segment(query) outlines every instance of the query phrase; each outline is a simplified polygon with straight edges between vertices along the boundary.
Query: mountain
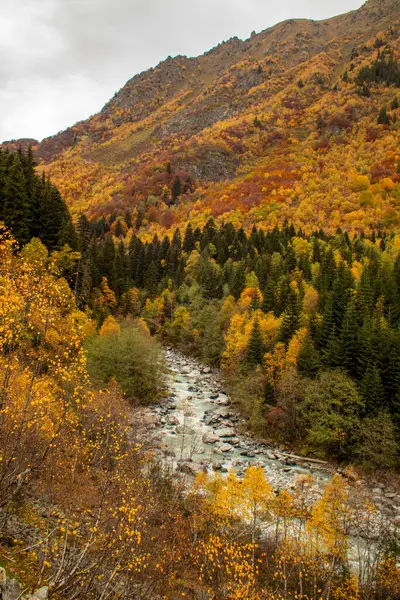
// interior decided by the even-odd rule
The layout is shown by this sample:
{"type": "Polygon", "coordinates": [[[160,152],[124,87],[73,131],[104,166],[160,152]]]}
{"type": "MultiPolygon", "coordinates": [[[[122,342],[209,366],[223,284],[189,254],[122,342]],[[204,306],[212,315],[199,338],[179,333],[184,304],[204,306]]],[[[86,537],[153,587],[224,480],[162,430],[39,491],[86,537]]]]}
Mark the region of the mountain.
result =
{"type": "Polygon", "coordinates": [[[320,22],[298,19],[283,22],[245,40],[232,38],[197,58],[169,57],[156,67],[135,76],[106,104],[99,114],[35,145],[36,155],[63,193],[73,212],[97,216],[114,212],[123,219],[127,211],[131,217],[140,214],[140,223],[149,233],[191,220],[201,223],[209,216],[247,226],[257,222],[268,228],[287,219],[308,230],[322,227],[332,232],[339,226],[349,231],[398,225],[399,181],[397,88],[400,84],[397,62],[400,55],[400,0],[369,0],[358,10],[320,22]]]}

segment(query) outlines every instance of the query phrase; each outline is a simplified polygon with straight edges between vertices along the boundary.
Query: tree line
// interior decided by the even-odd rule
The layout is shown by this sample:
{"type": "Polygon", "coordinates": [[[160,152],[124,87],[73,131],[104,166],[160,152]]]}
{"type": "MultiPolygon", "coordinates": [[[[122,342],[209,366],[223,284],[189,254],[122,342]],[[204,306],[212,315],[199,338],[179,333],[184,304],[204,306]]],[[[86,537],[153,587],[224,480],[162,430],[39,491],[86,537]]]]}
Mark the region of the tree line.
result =
{"type": "Polygon", "coordinates": [[[278,406],[281,376],[274,378],[273,372],[280,369],[279,359],[294,353],[294,365],[297,375],[308,380],[315,380],[328,371],[340,372],[352,382],[359,405],[360,418],[375,417],[384,413],[395,427],[400,424],[400,259],[397,236],[378,231],[369,235],[350,236],[340,230],[332,237],[319,230],[310,236],[288,224],[267,233],[255,227],[248,233],[227,223],[218,228],[211,218],[203,229],[194,229],[189,222],[183,234],[178,228],[172,236],[145,242],[134,235],[127,245],[122,238],[117,243],[110,233],[98,235],[98,226],[81,216],[78,227],[82,256],[77,288],[77,293],[82,306],[88,304],[98,319],[103,320],[109,313],[135,314],[143,316],[151,330],[178,344],[191,349],[203,359],[226,368],[233,367],[246,374],[261,370],[268,375],[262,395],[263,406],[278,406]],[[242,321],[240,335],[234,328],[240,313],[242,321]],[[267,337],[268,317],[275,334],[267,337]]]}
{"type": "Polygon", "coordinates": [[[60,248],[66,244],[73,248],[77,246],[76,234],[68,208],[59,191],[43,173],[40,177],[36,172],[36,166],[31,147],[25,153],[20,149],[16,152],[11,152],[6,149],[0,149],[0,220],[12,231],[15,238],[21,245],[25,244],[33,237],[38,237],[49,250],[60,248]]]}

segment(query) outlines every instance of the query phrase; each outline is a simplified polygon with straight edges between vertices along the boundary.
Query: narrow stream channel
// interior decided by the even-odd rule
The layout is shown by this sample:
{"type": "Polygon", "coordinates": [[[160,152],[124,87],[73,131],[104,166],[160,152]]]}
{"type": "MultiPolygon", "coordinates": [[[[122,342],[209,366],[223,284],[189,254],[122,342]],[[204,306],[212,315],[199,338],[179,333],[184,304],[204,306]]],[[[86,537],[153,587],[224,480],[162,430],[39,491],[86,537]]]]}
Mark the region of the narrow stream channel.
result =
{"type": "Polygon", "coordinates": [[[164,458],[169,462],[172,469],[194,476],[201,471],[211,472],[216,471],[227,472],[232,468],[241,476],[249,465],[262,466],[270,483],[276,489],[293,487],[298,476],[309,474],[313,475],[315,493],[319,492],[322,486],[332,475],[329,469],[303,461],[297,461],[292,455],[257,440],[245,433],[241,418],[232,406],[230,400],[224,391],[222,383],[218,373],[169,347],[165,352],[170,373],[169,380],[170,395],[164,402],[151,411],[157,417],[155,432],[164,447],[164,458]]]}

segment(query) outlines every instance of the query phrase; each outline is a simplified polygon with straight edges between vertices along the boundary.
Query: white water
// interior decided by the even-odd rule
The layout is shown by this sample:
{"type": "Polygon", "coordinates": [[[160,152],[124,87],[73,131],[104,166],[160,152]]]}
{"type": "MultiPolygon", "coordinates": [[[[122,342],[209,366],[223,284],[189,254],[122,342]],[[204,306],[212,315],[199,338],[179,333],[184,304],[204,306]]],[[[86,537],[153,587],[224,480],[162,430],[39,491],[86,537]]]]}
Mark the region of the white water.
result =
{"type": "Polygon", "coordinates": [[[184,472],[204,470],[221,470],[225,472],[232,468],[241,475],[249,465],[254,464],[263,467],[270,483],[276,488],[292,488],[298,475],[312,474],[316,491],[332,476],[329,470],[304,462],[297,464],[290,454],[256,440],[244,432],[244,428],[240,418],[224,392],[218,373],[205,368],[199,363],[174,350],[167,349],[165,353],[170,372],[169,385],[171,394],[163,404],[152,410],[161,419],[155,430],[167,449],[164,453],[165,459],[170,461],[171,467],[175,468],[183,463],[189,463],[190,467],[184,472]],[[216,443],[204,443],[205,434],[218,436],[216,443]],[[223,412],[218,419],[219,411],[223,412]]]}

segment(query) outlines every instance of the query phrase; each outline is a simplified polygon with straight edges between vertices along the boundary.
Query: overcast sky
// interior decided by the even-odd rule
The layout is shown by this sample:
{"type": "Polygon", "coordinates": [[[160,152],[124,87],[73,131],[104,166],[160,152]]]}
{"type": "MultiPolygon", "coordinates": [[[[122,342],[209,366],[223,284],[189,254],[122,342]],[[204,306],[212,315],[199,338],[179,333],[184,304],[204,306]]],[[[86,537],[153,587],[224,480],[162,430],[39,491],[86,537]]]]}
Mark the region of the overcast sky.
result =
{"type": "Polygon", "coordinates": [[[287,18],[303,17],[322,19],[358,8],[363,4],[363,0],[107,0],[0,0],[0,140],[28,137],[39,139],[53,134],[99,111],[109,98],[133,75],[155,65],[169,55],[184,54],[195,57],[234,35],[246,40],[254,29],[258,32],[287,18]]]}

